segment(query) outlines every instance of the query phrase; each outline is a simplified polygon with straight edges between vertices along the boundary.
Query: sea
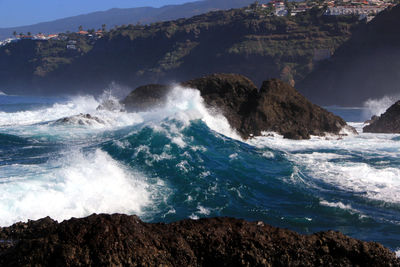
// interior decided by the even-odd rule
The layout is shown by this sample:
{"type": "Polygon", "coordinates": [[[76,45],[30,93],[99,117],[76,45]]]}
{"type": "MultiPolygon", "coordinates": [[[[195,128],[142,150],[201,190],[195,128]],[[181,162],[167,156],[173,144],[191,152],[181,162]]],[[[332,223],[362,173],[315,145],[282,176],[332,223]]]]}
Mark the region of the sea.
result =
{"type": "Polygon", "coordinates": [[[145,112],[127,113],[122,107],[111,110],[97,108],[103,103],[117,100],[110,90],[98,96],[85,95],[66,97],[35,97],[0,94],[0,226],[5,227],[19,221],[34,220],[48,216],[59,221],[75,217],[82,217],[95,213],[121,213],[137,215],[146,222],[172,222],[184,219],[197,219],[206,217],[225,216],[265,222],[274,226],[291,229],[306,234],[329,230],[335,230],[360,240],[380,242],[400,255],[400,134],[362,134],[363,122],[372,115],[381,113],[395,101],[389,98],[367,101],[364,106],[351,108],[326,107],[332,112],[342,117],[358,130],[360,135],[313,137],[309,140],[287,140],[273,132],[243,141],[222,115],[213,110],[207,109],[198,91],[194,89],[175,87],[165,105],[145,112]],[[66,120],[61,119],[79,114],[91,114],[66,120]]]}

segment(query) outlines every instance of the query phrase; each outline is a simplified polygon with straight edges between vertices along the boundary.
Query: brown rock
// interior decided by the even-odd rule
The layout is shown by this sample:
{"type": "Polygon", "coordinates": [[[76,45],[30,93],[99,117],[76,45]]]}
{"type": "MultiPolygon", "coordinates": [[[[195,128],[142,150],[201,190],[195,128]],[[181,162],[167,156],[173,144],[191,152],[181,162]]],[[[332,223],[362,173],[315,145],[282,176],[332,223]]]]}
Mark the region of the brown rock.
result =
{"type": "Polygon", "coordinates": [[[320,107],[311,103],[290,85],[286,83],[276,79],[269,80],[264,82],[260,90],[249,80],[243,76],[234,74],[215,74],[187,82],[183,84],[200,90],[202,96],[210,106],[219,108],[228,120],[231,126],[237,130],[243,138],[247,138],[252,135],[257,136],[261,135],[261,131],[272,131],[281,134],[286,138],[295,139],[308,139],[312,135],[322,136],[326,133],[339,134],[341,130],[345,127],[356,133],[354,129],[346,124],[344,120],[320,107]]]}
{"type": "Polygon", "coordinates": [[[149,84],[151,85],[146,85],[139,87],[130,93],[121,103],[124,104],[126,109],[131,112],[146,111],[152,109],[161,105],[166,99],[167,93],[171,90],[168,86],[156,84],[149,84]]]}
{"type": "Polygon", "coordinates": [[[318,233],[309,236],[301,235],[289,230],[276,228],[260,222],[251,222],[229,218],[213,218],[196,220],[186,220],[169,224],[158,223],[154,224],[142,222],[138,217],[118,214],[110,215],[94,215],[81,219],[71,219],[58,224],[49,218],[23,223],[0,229],[0,240],[12,240],[8,246],[0,246],[0,266],[7,266],[400,266],[395,254],[378,243],[360,241],[332,231],[318,233]]]}
{"type": "Polygon", "coordinates": [[[370,133],[400,133],[400,101],[398,101],[390,107],[389,108],[385,113],[371,121],[371,123],[363,128],[363,132],[370,133]]]}
{"type": "MultiPolygon", "coordinates": [[[[276,79],[264,82],[260,90],[247,78],[241,75],[233,74],[215,74],[181,83],[184,86],[198,89],[206,104],[211,108],[219,110],[227,119],[232,128],[236,129],[241,136],[246,139],[252,136],[259,136],[264,131],[273,131],[292,139],[308,139],[312,135],[322,136],[326,133],[338,134],[345,127],[356,133],[354,129],[346,124],[343,119],[310,102],[299,93],[290,85],[276,79]]],[[[159,85],[151,85],[137,88],[123,102],[127,109],[137,111],[143,108],[147,109],[158,105],[165,100],[166,96],[169,91],[168,87],[159,85]]]]}

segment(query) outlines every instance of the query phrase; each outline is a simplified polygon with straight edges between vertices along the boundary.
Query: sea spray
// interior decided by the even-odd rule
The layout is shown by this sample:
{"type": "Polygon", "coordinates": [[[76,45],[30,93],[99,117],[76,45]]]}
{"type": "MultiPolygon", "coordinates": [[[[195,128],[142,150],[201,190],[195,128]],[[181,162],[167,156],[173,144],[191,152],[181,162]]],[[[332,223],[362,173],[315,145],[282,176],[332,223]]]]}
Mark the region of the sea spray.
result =
{"type": "Polygon", "coordinates": [[[150,194],[146,180],[142,174],[126,168],[114,160],[106,153],[98,149],[91,153],[71,152],[57,160],[51,160],[45,164],[36,166],[14,166],[4,167],[14,169],[17,176],[11,177],[1,177],[0,192],[0,226],[9,225],[17,221],[25,221],[29,219],[38,219],[49,215],[56,220],[68,219],[72,217],[81,217],[96,213],[113,213],[117,212],[141,215],[142,207],[150,203],[150,194]]]}
{"type": "Polygon", "coordinates": [[[379,116],[385,112],[389,107],[397,101],[400,100],[400,95],[393,95],[391,96],[385,96],[379,99],[368,99],[364,104],[365,109],[366,107],[365,113],[365,117],[366,115],[368,119],[369,118],[374,115],[379,116]]]}

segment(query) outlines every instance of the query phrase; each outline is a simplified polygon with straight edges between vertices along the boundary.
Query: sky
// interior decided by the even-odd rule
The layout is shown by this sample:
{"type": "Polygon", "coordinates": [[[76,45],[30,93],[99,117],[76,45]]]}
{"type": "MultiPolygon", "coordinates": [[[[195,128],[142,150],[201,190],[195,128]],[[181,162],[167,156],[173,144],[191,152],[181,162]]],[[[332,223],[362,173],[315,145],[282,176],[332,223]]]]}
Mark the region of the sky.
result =
{"type": "Polygon", "coordinates": [[[29,25],[41,22],[49,21],[66,17],[89,13],[97,11],[102,11],[114,8],[125,8],[149,6],[158,7],[171,4],[181,4],[187,2],[193,2],[196,0],[0,0],[0,28],[2,28],[29,25]]]}

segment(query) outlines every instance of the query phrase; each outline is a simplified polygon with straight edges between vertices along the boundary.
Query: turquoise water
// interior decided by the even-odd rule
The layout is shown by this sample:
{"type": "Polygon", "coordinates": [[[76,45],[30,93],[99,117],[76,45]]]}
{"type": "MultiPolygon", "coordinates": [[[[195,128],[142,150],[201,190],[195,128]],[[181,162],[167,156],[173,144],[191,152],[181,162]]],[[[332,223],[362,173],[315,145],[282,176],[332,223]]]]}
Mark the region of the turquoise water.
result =
{"type": "MultiPolygon", "coordinates": [[[[71,98],[40,98],[9,96],[0,96],[0,225],[5,226],[20,221],[50,216],[58,220],[85,216],[95,212],[137,214],[147,222],[170,222],[187,218],[197,219],[202,217],[227,216],[252,220],[261,220],[273,225],[292,229],[304,233],[333,229],[362,240],[377,241],[394,250],[400,249],[400,137],[396,135],[362,134],[339,139],[335,136],[301,141],[286,140],[279,136],[265,136],[246,141],[240,139],[221,116],[206,109],[197,91],[176,88],[165,107],[143,113],[95,110],[105,97],[84,96],[71,98]],[[101,119],[101,122],[93,121],[58,123],[58,119],[81,113],[89,113],[101,119]]],[[[367,113],[365,109],[352,109],[330,108],[360,130],[367,113]]]]}

